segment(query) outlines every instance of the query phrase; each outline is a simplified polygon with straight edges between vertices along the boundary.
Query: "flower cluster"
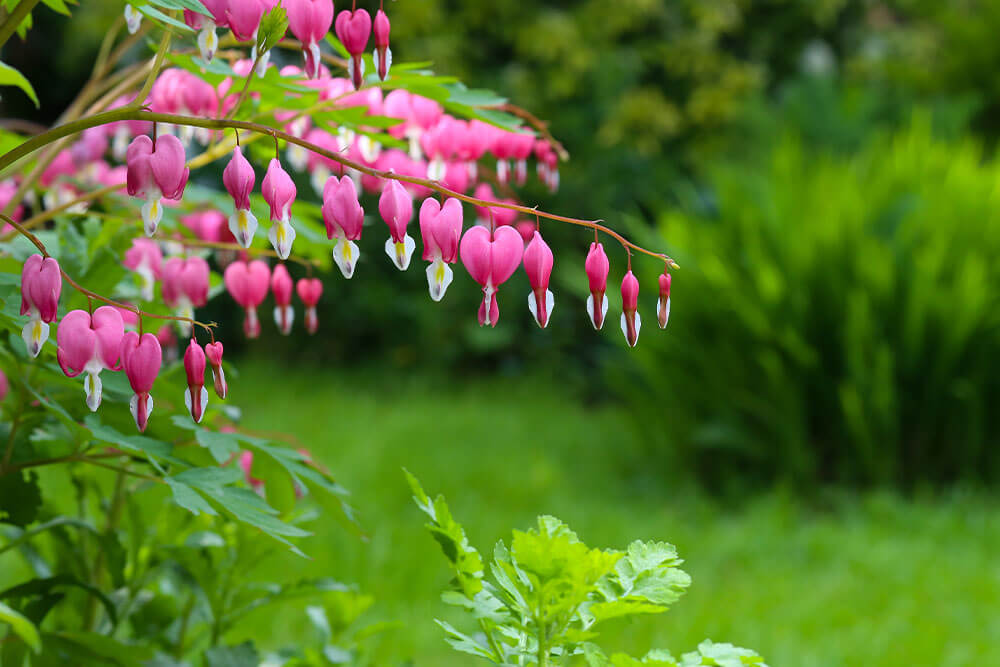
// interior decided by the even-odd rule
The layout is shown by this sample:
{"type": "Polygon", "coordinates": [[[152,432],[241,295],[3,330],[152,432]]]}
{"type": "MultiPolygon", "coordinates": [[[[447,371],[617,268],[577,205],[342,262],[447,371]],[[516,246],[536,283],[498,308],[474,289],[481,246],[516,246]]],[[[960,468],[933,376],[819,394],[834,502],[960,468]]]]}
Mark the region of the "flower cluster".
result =
{"type": "MultiPolygon", "coordinates": [[[[21,314],[28,317],[22,333],[30,355],[38,356],[48,338],[50,324],[58,322],[56,359],[67,377],[83,376],[87,406],[96,411],[102,400],[101,372],[125,371],[134,392],[131,409],[139,430],[145,429],[153,409],[152,387],[162,365],[180,356],[177,340],[190,340],[182,354],[188,385],[184,398],[193,419],[201,422],[208,404],[204,373],[211,366],[216,394],[223,399],[227,393],[220,341],[201,346],[195,338],[195,310],[207,305],[214,261],[227,293],[246,312],[242,328],[249,339],[261,335],[260,308],[271,294],[276,328],[284,336],[293,332],[297,295],[306,332],[313,334],[319,329],[317,306],[323,294],[323,282],[311,275],[313,263],[294,256],[297,176],[308,177],[317,195],[333,261],[345,279],[353,278],[361,258],[367,206],[386,223],[384,252],[398,270],[407,271],[419,243],[431,300],[441,301],[455,277],[453,266],[459,262],[483,291],[477,317],[481,326],[497,326],[500,290],[522,266],[529,284],[527,307],[538,327],[548,327],[556,303],[550,284],[555,256],[541,232],[541,217],[574,222],[613,236],[630,254],[622,285],[621,329],[629,346],[635,346],[640,332],[639,281],[631,270],[631,248],[670,260],[641,249],[600,224],[548,215],[519,205],[510,188],[528,181],[528,160],[534,158],[540,180],[552,190],[559,186],[558,155],[552,142],[523,126],[508,130],[480,120],[455,118],[438,101],[398,88],[386,94],[363,75],[364,56],[373,32],[378,80],[390,76],[389,19],[381,9],[374,15],[356,8],[335,14],[331,0],[205,0],[206,16],[186,9],[184,20],[197,31],[202,58],[209,61],[218,52],[218,28],[228,28],[239,42],[255,42],[265,13],[280,3],[287,13],[289,30],[303,46],[304,69],[288,65],[278,73],[296,84],[289,96],[315,95],[315,109],[363,107],[362,121],[348,126],[314,125],[310,112],[280,109],[273,114],[283,131],[252,123],[225,120],[247,93],[232,76],[212,85],[190,71],[172,67],[156,74],[141,112],[127,96],[112,106],[136,112],[117,115],[114,122],[88,128],[44,167],[40,180],[48,209],[86,205],[88,188],[101,183],[143,202],[138,206],[145,236],[134,239],[122,262],[137,278],[141,302],[162,301],[173,313],[174,326],[143,334],[141,310],[82,291],[109,304],[56,316],[64,277],[55,258],[32,255],[23,266],[21,314]],[[274,137],[275,152],[258,184],[269,211],[271,251],[254,245],[260,231],[252,197],[259,179],[238,134],[220,179],[233,205],[182,204],[191,174],[187,155],[194,143],[222,145],[227,129],[239,128],[274,137]],[[332,77],[319,47],[332,28],[348,53],[347,77],[332,77]],[[160,232],[166,206],[184,206],[185,212],[175,217],[190,234],[175,232],[171,215],[167,233],[160,232]],[[285,261],[307,264],[310,274],[295,282],[285,261]],[[396,141],[391,147],[377,141],[380,127],[396,141]],[[462,201],[472,204],[475,215],[467,226],[462,201]],[[125,163],[117,168],[104,161],[108,153],[125,163]]],[[[610,306],[606,292],[611,262],[596,237],[583,265],[590,291],[585,307],[595,329],[602,329],[610,306]]],[[[251,77],[269,69],[266,54],[251,53],[251,57],[231,63],[236,76],[251,77]]],[[[657,323],[665,328],[669,316],[671,275],[665,269],[658,282],[657,323]]],[[[10,205],[18,190],[18,181],[0,182],[0,205],[10,205]]],[[[22,233],[23,207],[20,202],[10,219],[22,233]]],[[[140,15],[129,8],[130,29],[140,15]]]]}

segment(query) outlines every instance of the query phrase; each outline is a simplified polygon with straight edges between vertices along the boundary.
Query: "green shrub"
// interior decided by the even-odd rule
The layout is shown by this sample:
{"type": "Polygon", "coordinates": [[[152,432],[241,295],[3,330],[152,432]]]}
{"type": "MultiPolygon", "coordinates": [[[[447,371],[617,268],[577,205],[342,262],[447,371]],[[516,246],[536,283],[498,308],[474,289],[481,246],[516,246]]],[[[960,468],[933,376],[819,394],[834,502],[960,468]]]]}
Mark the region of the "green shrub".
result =
{"type": "MultiPolygon", "coordinates": [[[[825,482],[916,485],[945,483],[961,479],[986,482],[1000,478],[999,413],[1000,318],[998,314],[1000,238],[1000,161],[987,158],[972,140],[947,142],[934,138],[928,119],[918,114],[905,130],[871,140],[852,157],[830,156],[787,136],[755,159],[713,165],[704,171],[709,190],[692,195],[662,218],[660,228],[683,268],[676,276],[672,319],[665,335],[644,334],[635,353],[634,375],[627,378],[649,450],[668,466],[693,466],[707,481],[734,480],[737,472],[742,484],[779,479],[801,485],[825,482]]],[[[640,305],[652,309],[652,296],[640,305]]],[[[654,285],[651,271],[643,284],[654,285]]]]}

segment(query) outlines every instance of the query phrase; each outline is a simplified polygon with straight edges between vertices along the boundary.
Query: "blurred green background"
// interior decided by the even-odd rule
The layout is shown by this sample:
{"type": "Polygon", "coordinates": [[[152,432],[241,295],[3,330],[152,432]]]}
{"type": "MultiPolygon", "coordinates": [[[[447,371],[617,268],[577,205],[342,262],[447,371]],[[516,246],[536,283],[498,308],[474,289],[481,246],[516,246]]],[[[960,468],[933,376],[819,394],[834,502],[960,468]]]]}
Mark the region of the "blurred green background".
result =
{"type": "MultiPolygon", "coordinates": [[[[437,70],[501,93],[545,119],[572,155],[555,196],[529,186],[523,201],[568,215],[604,219],[647,246],[662,248],[677,259],[671,324],[660,333],[652,316],[658,265],[637,261],[646,324],[636,350],[626,350],[614,319],[597,334],[585,318],[584,233],[545,227],[556,254],[554,316],[547,331],[537,331],[522,301],[528,282],[520,275],[500,294],[503,318],[495,331],[475,326],[475,288],[460,278],[443,304],[429,303],[419,274],[401,276],[384,261],[365,262],[350,284],[329,277],[318,337],[281,339],[272,332],[250,347],[232,391],[249,429],[286,432],[332,469],[354,493],[369,542],[326,525],[307,546],[310,570],[357,581],[378,600],[369,615],[404,622],[379,648],[383,663],[457,664],[430,618],[449,613],[435,597],[446,581],[445,569],[408,498],[400,467],[412,469],[430,491],[444,491],[480,550],[544,512],[562,517],[592,545],[615,546],[640,537],[676,542],[695,580],[690,592],[666,617],[614,627],[608,641],[639,655],[652,645],[685,651],[706,636],[756,648],[773,665],[1000,665],[1000,508],[995,493],[1000,471],[1000,264],[1000,165],[994,151],[1000,127],[1000,3],[951,0],[731,0],[556,2],[402,0],[388,5],[396,60],[432,60],[437,70]]],[[[27,44],[8,46],[3,58],[39,82],[41,114],[10,93],[3,113],[51,122],[85,78],[96,43],[118,3],[84,0],[72,23],[43,11],[27,44]]],[[[259,638],[306,631],[282,620],[261,619],[245,633],[259,638]]],[[[237,332],[236,307],[219,302],[214,313],[237,332]]],[[[609,248],[615,286],[624,270],[624,255],[609,248]]],[[[287,563],[262,564],[280,573],[287,563]]]]}

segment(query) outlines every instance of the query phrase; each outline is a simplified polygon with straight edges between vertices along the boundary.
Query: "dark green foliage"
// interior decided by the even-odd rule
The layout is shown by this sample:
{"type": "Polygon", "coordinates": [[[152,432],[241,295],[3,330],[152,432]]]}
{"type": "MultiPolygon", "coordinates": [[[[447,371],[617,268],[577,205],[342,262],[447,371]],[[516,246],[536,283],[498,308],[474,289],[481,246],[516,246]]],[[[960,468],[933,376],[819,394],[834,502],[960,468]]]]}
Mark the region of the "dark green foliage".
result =
{"type": "Polygon", "coordinates": [[[1000,413],[993,409],[1000,397],[1000,383],[994,370],[1000,361],[1000,318],[998,314],[1000,229],[995,203],[1000,162],[985,159],[975,142],[935,140],[926,117],[916,115],[907,130],[880,136],[850,158],[811,149],[791,134],[756,159],[709,165],[703,173],[710,187],[684,198],[683,205],[662,217],[661,228],[684,269],[676,277],[672,319],[665,335],[651,329],[635,351],[636,377],[630,394],[642,410],[636,421],[645,434],[646,452],[667,469],[695,470],[712,485],[727,481],[743,486],[779,478],[800,487],[830,481],[858,484],[936,484],[965,479],[990,483],[1000,478],[1000,413]]]}

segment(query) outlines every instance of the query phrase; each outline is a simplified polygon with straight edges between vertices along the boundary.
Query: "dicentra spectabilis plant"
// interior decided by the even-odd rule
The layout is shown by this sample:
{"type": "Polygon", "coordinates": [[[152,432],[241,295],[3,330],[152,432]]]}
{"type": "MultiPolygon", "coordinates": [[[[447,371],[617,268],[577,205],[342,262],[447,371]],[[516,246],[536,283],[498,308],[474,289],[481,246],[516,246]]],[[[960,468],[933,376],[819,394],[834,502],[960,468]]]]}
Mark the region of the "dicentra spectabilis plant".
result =
{"type": "MultiPolygon", "coordinates": [[[[584,270],[591,296],[574,310],[600,330],[610,306],[606,290],[612,264],[599,240],[611,238],[623,247],[622,326],[629,346],[638,342],[640,289],[630,262],[643,253],[676,270],[670,257],[641,248],[602,223],[545,212],[518,190],[534,171],[546,189],[556,190],[565,151],[541,120],[502,99],[392,59],[390,4],[319,0],[146,0],[121,4],[121,19],[109,28],[91,79],[53,127],[28,137],[0,128],[6,152],[0,156],[0,305],[0,324],[8,334],[0,344],[0,520],[14,525],[35,574],[12,592],[0,592],[1,664],[79,664],[82,655],[133,664],[236,664],[313,664],[302,646],[264,657],[250,645],[228,646],[227,635],[247,610],[287,597],[345,595],[327,579],[280,587],[216,575],[246,568],[262,533],[297,553],[308,522],[329,499],[353,522],[342,489],[308,454],[241,430],[237,406],[227,405],[241,386],[222,350],[238,332],[201,319],[212,298],[230,299],[245,311],[242,335],[252,340],[271,326],[258,310],[273,307],[275,330],[291,337],[317,333],[324,284],[339,282],[334,298],[364,262],[387,261],[406,272],[419,242],[431,301],[442,301],[454,280],[471,280],[481,288],[478,322],[497,327],[501,301],[513,299],[523,304],[508,316],[526,318],[519,267],[526,271],[529,314],[542,329],[570,323],[568,306],[553,320],[555,254],[584,270]],[[34,472],[42,466],[64,466],[74,485],[80,516],[67,516],[34,472]],[[596,236],[584,261],[584,248],[550,247],[556,222],[585,228],[596,236]],[[166,608],[169,622],[149,623],[151,606],[166,608]],[[134,61],[137,43],[153,51],[149,60],[134,61]],[[270,217],[270,231],[257,230],[260,215],[270,217]],[[383,233],[363,234],[365,226],[384,224],[383,233]],[[300,304],[302,328],[292,326],[300,304]]],[[[26,22],[36,0],[7,0],[0,24],[0,46],[26,22]]],[[[657,319],[663,328],[670,310],[670,275],[666,270],[659,280],[657,319]]],[[[34,98],[30,82],[12,74],[5,78],[34,98]]],[[[559,654],[554,644],[541,663],[559,654]]]]}

